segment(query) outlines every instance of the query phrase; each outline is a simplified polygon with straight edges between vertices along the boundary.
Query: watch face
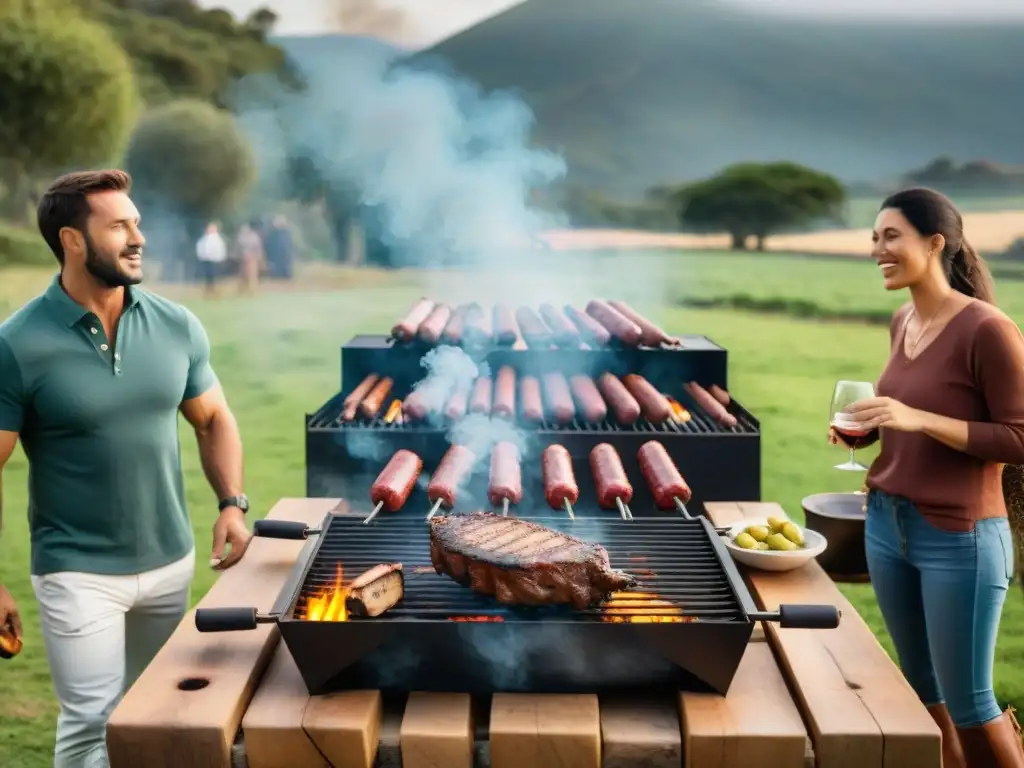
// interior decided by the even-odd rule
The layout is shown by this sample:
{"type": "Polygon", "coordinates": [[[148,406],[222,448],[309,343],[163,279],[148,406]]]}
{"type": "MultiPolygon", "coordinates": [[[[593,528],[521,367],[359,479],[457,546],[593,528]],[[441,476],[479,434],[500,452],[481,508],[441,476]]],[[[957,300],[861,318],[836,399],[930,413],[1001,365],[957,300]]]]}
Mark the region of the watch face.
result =
{"type": "Polygon", "coordinates": [[[247,496],[243,495],[238,498],[238,507],[244,512],[249,510],[249,501],[247,496]]]}

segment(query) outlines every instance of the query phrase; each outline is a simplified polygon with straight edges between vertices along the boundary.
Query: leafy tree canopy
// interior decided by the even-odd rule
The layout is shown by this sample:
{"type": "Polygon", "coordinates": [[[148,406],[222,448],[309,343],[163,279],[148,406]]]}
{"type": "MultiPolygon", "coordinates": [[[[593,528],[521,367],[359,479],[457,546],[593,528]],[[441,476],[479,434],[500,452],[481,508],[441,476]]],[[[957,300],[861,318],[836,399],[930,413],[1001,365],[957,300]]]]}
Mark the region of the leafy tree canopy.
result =
{"type": "Polygon", "coordinates": [[[806,225],[817,219],[840,218],[846,195],[843,186],[834,177],[794,163],[781,162],[766,164],[744,163],[731,166],[709,179],[685,186],[675,193],[680,221],[684,228],[704,232],[726,232],[731,235],[734,248],[744,248],[748,236],[757,237],[758,248],[763,248],[765,238],[774,233],[806,225]]]}

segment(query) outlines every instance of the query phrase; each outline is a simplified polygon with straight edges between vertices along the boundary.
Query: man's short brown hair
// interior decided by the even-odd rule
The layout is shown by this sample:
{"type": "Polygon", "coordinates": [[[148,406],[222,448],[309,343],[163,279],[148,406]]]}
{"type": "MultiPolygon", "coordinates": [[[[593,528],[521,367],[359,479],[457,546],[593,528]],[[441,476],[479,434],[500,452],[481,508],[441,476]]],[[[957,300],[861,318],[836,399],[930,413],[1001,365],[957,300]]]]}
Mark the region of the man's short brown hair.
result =
{"type": "Polygon", "coordinates": [[[133,181],[127,172],[117,169],[72,172],[61,176],[52,183],[40,199],[37,209],[37,224],[43,238],[62,266],[64,262],[64,254],[59,235],[62,228],[69,227],[85,232],[90,210],[88,195],[109,191],[128,192],[133,181]]]}

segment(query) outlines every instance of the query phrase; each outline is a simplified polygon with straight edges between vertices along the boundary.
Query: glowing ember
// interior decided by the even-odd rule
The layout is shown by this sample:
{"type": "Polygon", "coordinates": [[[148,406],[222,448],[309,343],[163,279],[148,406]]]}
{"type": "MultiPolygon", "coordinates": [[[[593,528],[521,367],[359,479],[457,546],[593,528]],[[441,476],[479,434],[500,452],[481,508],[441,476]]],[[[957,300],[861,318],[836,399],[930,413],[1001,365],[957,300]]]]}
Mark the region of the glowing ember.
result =
{"type": "Polygon", "coordinates": [[[612,594],[609,600],[602,606],[603,614],[600,620],[611,623],[682,623],[694,621],[692,617],[685,616],[681,608],[650,593],[636,592],[618,592],[612,594]]]}
{"type": "Polygon", "coordinates": [[[484,623],[500,623],[504,621],[503,617],[499,616],[488,616],[480,615],[478,616],[466,616],[462,617],[454,616],[448,618],[452,621],[459,622],[484,623]]]}
{"type": "Polygon", "coordinates": [[[335,584],[331,587],[322,589],[319,593],[308,598],[305,613],[305,621],[347,621],[347,614],[345,602],[348,591],[343,586],[343,566],[339,563],[337,571],[335,584]]]}
{"type": "Polygon", "coordinates": [[[668,400],[673,412],[673,419],[678,422],[684,423],[690,421],[692,417],[689,411],[676,400],[670,397],[665,398],[668,400]]]}
{"type": "Polygon", "coordinates": [[[384,419],[385,423],[390,424],[400,417],[401,411],[402,401],[397,399],[392,402],[385,415],[384,419]]]}

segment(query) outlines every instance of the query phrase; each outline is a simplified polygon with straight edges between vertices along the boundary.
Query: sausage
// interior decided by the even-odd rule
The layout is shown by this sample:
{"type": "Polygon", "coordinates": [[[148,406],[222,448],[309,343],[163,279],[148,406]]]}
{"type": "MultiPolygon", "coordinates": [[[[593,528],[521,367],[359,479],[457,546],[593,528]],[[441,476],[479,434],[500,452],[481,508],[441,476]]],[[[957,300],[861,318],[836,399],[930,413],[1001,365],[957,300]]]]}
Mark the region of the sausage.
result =
{"type": "Polygon", "coordinates": [[[611,338],[610,332],[594,318],[570,305],[566,305],[564,309],[566,315],[575,325],[585,339],[600,346],[604,346],[608,344],[611,338]]]}
{"type": "Polygon", "coordinates": [[[695,382],[690,382],[683,386],[694,400],[712,419],[721,424],[729,427],[736,426],[737,422],[736,417],[727,411],[724,406],[700,385],[695,382]]]}
{"type": "Polygon", "coordinates": [[[522,376],[519,381],[520,391],[519,393],[523,417],[529,422],[536,423],[542,422],[544,418],[544,412],[539,379],[532,376],[522,376]]]}
{"type": "Polygon", "coordinates": [[[571,423],[575,416],[575,407],[569,387],[564,375],[559,372],[548,372],[543,375],[544,398],[547,406],[547,410],[553,417],[555,422],[559,424],[566,424],[571,423]]]}
{"type": "Polygon", "coordinates": [[[503,441],[495,445],[491,455],[490,474],[488,493],[489,502],[493,505],[499,505],[506,499],[512,504],[517,504],[521,501],[522,495],[521,468],[519,458],[518,448],[514,443],[503,441]]]}
{"type": "Polygon", "coordinates": [[[642,331],[634,322],[625,317],[605,302],[600,300],[591,300],[586,307],[586,313],[596,320],[609,331],[611,335],[624,345],[632,347],[638,346],[642,337],[642,331]]]}
{"type": "Polygon", "coordinates": [[[521,333],[529,348],[548,348],[553,342],[553,337],[551,332],[537,314],[528,307],[519,307],[516,311],[516,319],[521,333]]]}
{"type": "Polygon", "coordinates": [[[422,470],[422,460],[418,455],[408,450],[400,449],[394,453],[371,487],[370,496],[372,504],[376,505],[382,502],[385,510],[391,512],[397,512],[407,500],[422,470]]]}
{"type": "Polygon", "coordinates": [[[492,415],[510,419],[515,417],[516,389],[516,377],[515,370],[511,366],[505,365],[500,368],[495,381],[491,410],[492,415]]]}
{"type": "Polygon", "coordinates": [[[505,346],[512,346],[518,339],[517,325],[512,312],[505,304],[495,304],[492,310],[492,331],[495,342],[500,345],[505,346]]]}
{"type": "Polygon", "coordinates": [[[639,404],[622,382],[613,374],[606,372],[598,378],[598,387],[605,400],[614,413],[618,422],[623,425],[632,425],[640,418],[641,408],[639,404]]]}
{"type": "Polygon", "coordinates": [[[542,473],[546,500],[551,508],[559,510],[563,508],[566,500],[573,506],[577,503],[579,496],[579,490],[575,478],[570,454],[562,445],[554,444],[547,447],[542,453],[542,473]]]}
{"type": "Polygon", "coordinates": [[[470,388],[469,386],[459,386],[451,396],[445,408],[445,416],[451,420],[455,420],[465,415],[468,407],[470,388]]]}
{"type": "Polygon", "coordinates": [[[411,341],[415,336],[420,326],[434,308],[434,303],[422,296],[410,309],[404,318],[392,328],[391,335],[395,338],[405,342],[411,341]]]}
{"type": "Polygon", "coordinates": [[[446,400],[447,392],[443,389],[445,385],[439,380],[433,380],[417,388],[404,400],[402,408],[405,416],[414,421],[420,421],[427,418],[430,413],[438,411],[446,400]]]}
{"type": "Polygon", "coordinates": [[[627,374],[622,381],[630,393],[640,405],[644,417],[652,423],[659,424],[672,417],[673,413],[671,405],[667,399],[651,384],[644,377],[634,374],[627,374]]]}
{"type": "Polygon", "coordinates": [[[478,303],[474,302],[467,306],[464,316],[464,331],[463,338],[466,343],[474,345],[488,345],[492,339],[492,334],[489,319],[482,308],[478,303]]]}
{"type": "Polygon", "coordinates": [[[664,510],[673,509],[677,498],[684,504],[689,502],[692,495],[691,490],[678,470],[662,443],[652,440],[641,446],[637,455],[640,469],[651,491],[658,509],[664,510]]]}
{"type": "Polygon", "coordinates": [[[453,508],[457,497],[457,491],[470,474],[477,457],[467,448],[461,445],[452,445],[445,454],[430,481],[427,491],[428,497],[431,503],[435,503],[440,499],[445,507],[449,509],[453,508]]]}
{"type": "Polygon", "coordinates": [[[629,482],[621,460],[614,447],[607,443],[601,443],[594,447],[590,454],[590,465],[596,488],[599,506],[605,509],[617,509],[616,500],[620,500],[624,504],[628,504],[632,500],[633,489],[629,482]]]}
{"type": "Polygon", "coordinates": [[[360,404],[359,409],[366,418],[371,419],[377,416],[391,391],[393,384],[393,379],[386,377],[381,379],[375,384],[373,388],[360,404]]]}
{"type": "Polygon", "coordinates": [[[539,308],[542,319],[551,331],[555,343],[564,347],[578,347],[582,340],[580,333],[570,320],[558,309],[550,303],[543,303],[539,308]]]}
{"type": "Polygon", "coordinates": [[[444,304],[438,304],[433,309],[430,314],[419,327],[418,334],[419,338],[426,343],[436,345],[440,340],[446,326],[451,316],[452,311],[450,307],[444,304]]]}
{"type": "Polygon", "coordinates": [[[469,410],[472,413],[489,414],[491,410],[492,391],[493,385],[491,378],[486,376],[480,376],[475,381],[470,399],[469,410]]]}
{"type": "Polygon", "coordinates": [[[641,330],[642,335],[641,343],[650,347],[656,347],[663,343],[671,345],[679,345],[679,340],[669,336],[666,332],[649,320],[635,311],[624,302],[618,301],[609,301],[608,304],[626,318],[636,324],[641,330]]]}
{"type": "Polygon", "coordinates": [[[380,377],[376,374],[369,374],[360,383],[343,401],[342,419],[346,421],[350,421],[354,418],[359,405],[366,396],[378,381],[380,377]]]}
{"type": "Polygon", "coordinates": [[[716,384],[712,384],[708,388],[709,393],[721,404],[726,407],[731,403],[731,397],[728,392],[716,384]]]}
{"type": "Polygon", "coordinates": [[[583,375],[573,375],[569,381],[571,390],[581,413],[583,420],[589,423],[597,423],[602,422],[606,419],[608,412],[605,402],[591,377],[583,375]]]}
{"type": "Polygon", "coordinates": [[[461,344],[463,339],[465,315],[467,307],[466,305],[460,305],[452,311],[443,333],[442,338],[443,343],[448,345],[457,346],[461,344]]]}

